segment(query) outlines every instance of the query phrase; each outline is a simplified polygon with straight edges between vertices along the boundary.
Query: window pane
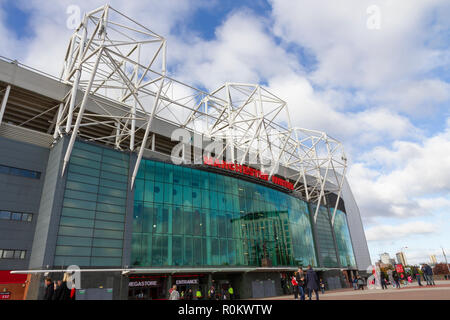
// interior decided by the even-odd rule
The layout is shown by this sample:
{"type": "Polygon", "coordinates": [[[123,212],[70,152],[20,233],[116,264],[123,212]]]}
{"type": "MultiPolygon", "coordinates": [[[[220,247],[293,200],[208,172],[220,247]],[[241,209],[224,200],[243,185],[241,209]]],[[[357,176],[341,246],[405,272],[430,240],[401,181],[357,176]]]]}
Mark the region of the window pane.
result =
{"type": "Polygon", "coordinates": [[[11,218],[11,212],[7,211],[0,211],[0,219],[3,220],[10,220],[11,218]]]}
{"type": "Polygon", "coordinates": [[[107,257],[121,257],[122,255],[122,249],[108,248],[93,248],[92,251],[92,256],[107,257]]]}
{"type": "Polygon", "coordinates": [[[14,256],[14,250],[3,250],[3,258],[8,259],[12,259],[14,256]]]}
{"type": "Polygon", "coordinates": [[[61,217],[60,224],[60,225],[76,227],[92,228],[94,225],[94,220],[87,219],[83,219],[68,217],[61,217]]]}
{"type": "Polygon", "coordinates": [[[5,174],[9,174],[10,167],[9,169],[9,167],[0,165],[0,173],[5,174]]]}
{"type": "Polygon", "coordinates": [[[119,239],[123,239],[123,232],[121,231],[103,230],[95,230],[94,233],[94,237],[105,238],[119,239]]]}
{"type": "Polygon", "coordinates": [[[116,248],[122,248],[123,242],[122,244],[122,240],[106,239],[94,238],[93,241],[93,246],[97,247],[116,248]]]}
{"type": "Polygon", "coordinates": [[[84,247],[66,246],[56,246],[56,248],[55,255],[59,255],[78,256],[90,256],[91,254],[91,248],[89,247],[84,247]]]}
{"type": "Polygon", "coordinates": [[[59,235],[75,236],[86,237],[91,237],[93,232],[93,229],[89,228],[81,228],[64,226],[60,226],[59,231],[59,235]]]}
{"type": "Polygon", "coordinates": [[[124,228],[123,223],[116,222],[112,222],[106,221],[96,220],[95,224],[95,228],[102,229],[119,230],[123,230],[124,228]]]}
{"type": "Polygon", "coordinates": [[[13,220],[20,221],[22,218],[22,214],[20,213],[13,212],[11,218],[13,220]]]}
{"type": "Polygon", "coordinates": [[[94,257],[92,258],[91,259],[91,265],[94,266],[121,266],[122,260],[121,258],[112,258],[98,257],[94,257]]]}
{"type": "Polygon", "coordinates": [[[91,246],[92,241],[91,238],[72,237],[70,236],[58,236],[57,245],[76,246],[91,246]]]}

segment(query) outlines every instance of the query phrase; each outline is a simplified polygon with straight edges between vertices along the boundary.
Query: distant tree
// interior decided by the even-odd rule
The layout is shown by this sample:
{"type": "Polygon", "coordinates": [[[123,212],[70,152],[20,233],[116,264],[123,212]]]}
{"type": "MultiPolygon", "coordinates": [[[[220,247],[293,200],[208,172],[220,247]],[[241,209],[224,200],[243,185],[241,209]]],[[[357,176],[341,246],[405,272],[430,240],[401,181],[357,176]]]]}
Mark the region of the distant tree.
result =
{"type": "Polygon", "coordinates": [[[445,274],[449,274],[449,271],[447,265],[444,263],[437,263],[433,269],[433,273],[441,275],[440,274],[444,275],[445,274]]]}

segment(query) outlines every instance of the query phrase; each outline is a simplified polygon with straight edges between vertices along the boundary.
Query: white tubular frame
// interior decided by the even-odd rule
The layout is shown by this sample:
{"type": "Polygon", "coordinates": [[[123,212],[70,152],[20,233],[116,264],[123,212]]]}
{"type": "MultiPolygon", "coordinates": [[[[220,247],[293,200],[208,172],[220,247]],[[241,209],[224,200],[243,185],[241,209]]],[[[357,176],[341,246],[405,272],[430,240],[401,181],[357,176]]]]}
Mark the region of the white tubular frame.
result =
{"type": "MultiPolygon", "coordinates": [[[[85,15],[83,21],[70,39],[62,72],[65,82],[72,87],[59,109],[54,125],[56,139],[64,134],[72,134],[64,160],[63,174],[70,157],[74,142],[77,137],[90,141],[97,141],[111,145],[120,150],[138,151],[138,159],[129,185],[133,186],[145,146],[151,133],[151,123],[155,117],[218,141],[223,140],[227,142],[216,156],[235,163],[244,164],[259,168],[271,177],[277,175],[294,183],[294,191],[302,195],[306,200],[316,204],[315,222],[320,204],[327,204],[328,194],[335,193],[337,201],[329,206],[334,208],[332,219],[333,224],[348,163],[341,143],[322,132],[293,127],[286,102],[259,85],[243,83],[226,83],[210,94],[166,76],[166,39],[109,6],[105,5],[85,15]],[[83,128],[91,128],[97,126],[107,127],[107,135],[92,137],[83,128]],[[89,113],[87,105],[95,106],[95,113],[89,113]],[[83,96],[82,101],[77,101],[77,95],[83,96]],[[284,172],[277,172],[281,164],[284,172]],[[71,123],[76,115],[76,124],[71,123]]],[[[153,149],[155,135],[151,137],[153,149]]]]}

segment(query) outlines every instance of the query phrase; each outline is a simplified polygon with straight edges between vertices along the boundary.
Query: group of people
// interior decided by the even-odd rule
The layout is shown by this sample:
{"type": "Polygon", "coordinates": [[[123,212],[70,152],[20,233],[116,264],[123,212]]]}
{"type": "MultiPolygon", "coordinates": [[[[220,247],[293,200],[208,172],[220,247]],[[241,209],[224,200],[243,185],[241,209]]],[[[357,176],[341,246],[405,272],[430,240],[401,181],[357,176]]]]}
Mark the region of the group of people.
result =
{"type": "Polygon", "coordinates": [[[65,274],[63,280],[58,280],[54,282],[48,276],[45,280],[45,285],[44,300],[75,300],[75,287],[69,289],[67,285],[67,274],[65,274]]]}
{"type": "Polygon", "coordinates": [[[356,276],[352,282],[354,291],[355,290],[364,290],[365,283],[364,279],[359,276],[356,276]]]}
{"type": "MultiPolygon", "coordinates": [[[[231,300],[235,299],[235,295],[234,290],[230,284],[227,290],[223,288],[219,291],[212,285],[208,291],[207,296],[207,300],[231,300]]],[[[169,290],[169,300],[194,300],[194,294],[192,288],[188,288],[186,292],[183,291],[179,292],[176,285],[172,285],[174,286],[169,290]]],[[[196,300],[203,300],[203,296],[199,287],[196,291],[195,296],[196,300]]]]}
{"type": "Polygon", "coordinates": [[[387,278],[384,272],[380,272],[380,283],[383,290],[389,288],[386,286],[390,283],[394,288],[400,289],[403,283],[404,287],[405,286],[412,283],[413,281],[417,281],[418,286],[423,286],[421,280],[423,276],[427,286],[434,286],[435,284],[433,277],[433,273],[432,268],[428,264],[424,264],[421,268],[413,267],[410,271],[403,273],[399,273],[395,271],[390,272],[387,278]]]}
{"type": "Polygon", "coordinates": [[[294,298],[295,299],[305,300],[306,293],[308,296],[309,300],[312,300],[312,292],[314,292],[317,300],[319,300],[319,288],[323,295],[325,288],[324,282],[321,278],[320,281],[317,274],[312,268],[310,264],[307,270],[305,273],[302,268],[299,268],[297,272],[295,272],[291,279],[291,284],[293,288],[294,298]]]}

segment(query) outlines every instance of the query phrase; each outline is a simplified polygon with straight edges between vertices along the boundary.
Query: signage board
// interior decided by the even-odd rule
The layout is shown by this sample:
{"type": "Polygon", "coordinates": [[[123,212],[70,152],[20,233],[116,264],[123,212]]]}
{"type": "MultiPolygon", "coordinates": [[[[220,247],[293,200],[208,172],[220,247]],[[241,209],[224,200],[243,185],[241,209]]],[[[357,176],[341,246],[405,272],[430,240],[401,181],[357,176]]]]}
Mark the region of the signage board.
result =
{"type": "Polygon", "coordinates": [[[178,279],[177,281],[176,279],[176,284],[179,285],[195,285],[199,283],[199,279],[178,279]]]}
{"type": "MultiPolygon", "coordinates": [[[[210,166],[216,167],[236,172],[255,177],[261,179],[265,181],[269,181],[269,175],[264,173],[259,170],[243,165],[236,164],[231,162],[228,162],[210,157],[204,156],[204,164],[210,166]]],[[[293,184],[285,180],[275,176],[272,176],[270,180],[273,183],[293,191],[294,187],[293,184]]]]}
{"type": "Polygon", "coordinates": [[[403,267],[401,264],[397,264],[396,267],[395,265],[397,273],[402,273],[404,272],[403,267]]]}
{"type": "Polygon", "coordinates": [[[159,286],[158,281],[154,280],[143,280],[139,281],[130,281],[128,285],[130,287],[146,287],[159,286]]]}
{"type": "Polygon", "coordinates": [[[7,300],[11,298],[11,292],[0,292],[0,300],[7,300]]]}

